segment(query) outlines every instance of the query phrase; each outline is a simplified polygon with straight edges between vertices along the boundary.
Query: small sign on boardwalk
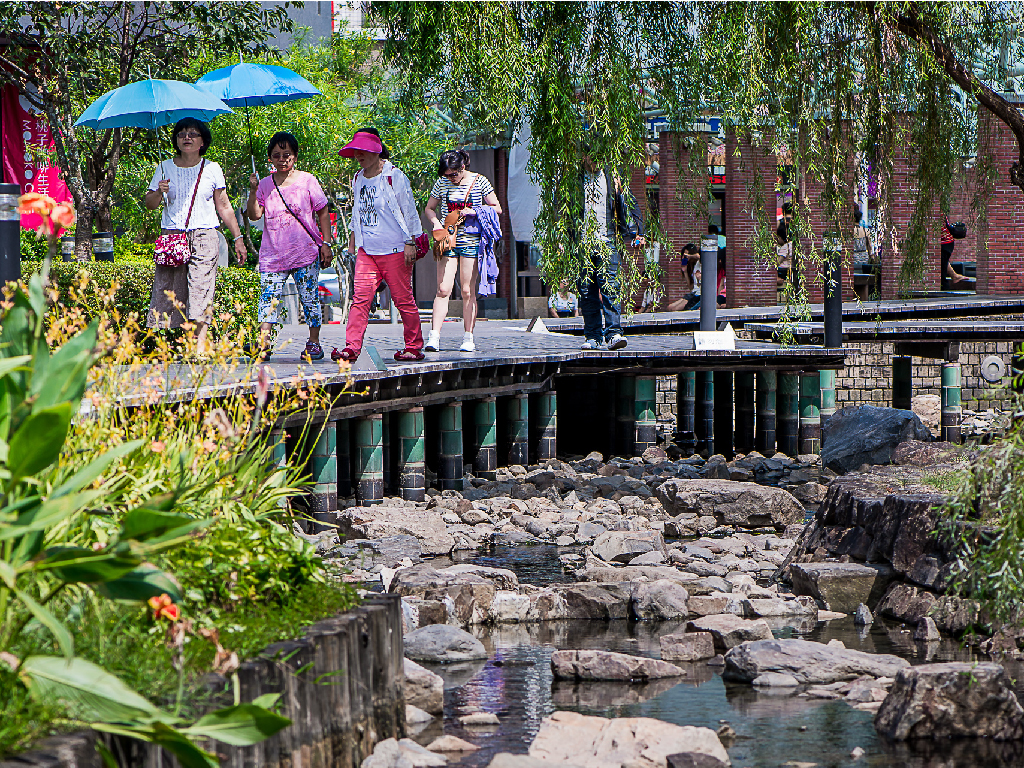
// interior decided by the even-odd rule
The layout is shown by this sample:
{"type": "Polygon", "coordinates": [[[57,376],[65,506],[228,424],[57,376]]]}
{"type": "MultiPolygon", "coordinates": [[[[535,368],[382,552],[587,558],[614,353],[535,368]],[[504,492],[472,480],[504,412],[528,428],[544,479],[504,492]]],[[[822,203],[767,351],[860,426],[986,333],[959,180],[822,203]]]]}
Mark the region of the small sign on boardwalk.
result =
{"type": "Polygon", "coordinates": [[[695,350],[699,351],[716,350],[736,350],[736,336],[731,324],[727,323],[724,330],[718,331],[694,331],[694,336],[695,350]]]}

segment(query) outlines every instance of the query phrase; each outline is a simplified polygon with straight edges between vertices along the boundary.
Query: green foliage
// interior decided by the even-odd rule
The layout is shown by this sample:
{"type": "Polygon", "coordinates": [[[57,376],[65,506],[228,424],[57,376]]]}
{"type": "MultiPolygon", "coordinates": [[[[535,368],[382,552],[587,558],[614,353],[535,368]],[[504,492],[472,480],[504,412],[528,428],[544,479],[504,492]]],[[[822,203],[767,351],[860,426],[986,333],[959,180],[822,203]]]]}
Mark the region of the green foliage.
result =
{"type": "Polygon", "coordinates": [[[20,254],[22,260],[41,261],[46,257],[48,250],[48,244],[47,239],[38,237],[34,232],[24,229],[20,229],[20,254]]]}

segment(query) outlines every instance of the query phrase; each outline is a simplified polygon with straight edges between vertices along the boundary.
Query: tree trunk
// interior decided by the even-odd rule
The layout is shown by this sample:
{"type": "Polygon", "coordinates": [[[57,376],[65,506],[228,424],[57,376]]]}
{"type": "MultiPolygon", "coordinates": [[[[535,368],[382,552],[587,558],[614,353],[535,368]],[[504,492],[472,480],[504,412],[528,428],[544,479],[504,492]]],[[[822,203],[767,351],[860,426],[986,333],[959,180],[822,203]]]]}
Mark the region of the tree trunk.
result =
{"type": "Polygon", "coordinates": [[[91,207],[85,206],[81,206],[78,211],[75,233],[75,261],[90,261],[92,258],[92,243],[91,239],[93,227],[93,217],[91,207]]]}

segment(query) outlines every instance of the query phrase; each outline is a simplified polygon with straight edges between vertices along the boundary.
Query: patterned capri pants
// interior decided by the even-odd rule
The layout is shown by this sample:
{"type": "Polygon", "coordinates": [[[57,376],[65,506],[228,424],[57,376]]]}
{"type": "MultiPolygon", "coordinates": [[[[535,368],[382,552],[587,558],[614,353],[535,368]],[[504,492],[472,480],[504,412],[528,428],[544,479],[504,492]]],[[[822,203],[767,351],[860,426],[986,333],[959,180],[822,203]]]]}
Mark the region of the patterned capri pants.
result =
{"type": "MultiPolygon", "coordinates": [[[[261,290],[258,313],[258,322],[283,325],[279,310],[284,286],[289,275],[293,276],[297,289],[299,301],[303,309],[307,326],[315,329],[322,325],[322,307],[320,303],[318,278],[320,269],[318,260],[311,264],[297,269],[280,272],[260,272],[261,290]]],[[[291,322],[297,322],[298,318],[287,318],[291,322]]]]}

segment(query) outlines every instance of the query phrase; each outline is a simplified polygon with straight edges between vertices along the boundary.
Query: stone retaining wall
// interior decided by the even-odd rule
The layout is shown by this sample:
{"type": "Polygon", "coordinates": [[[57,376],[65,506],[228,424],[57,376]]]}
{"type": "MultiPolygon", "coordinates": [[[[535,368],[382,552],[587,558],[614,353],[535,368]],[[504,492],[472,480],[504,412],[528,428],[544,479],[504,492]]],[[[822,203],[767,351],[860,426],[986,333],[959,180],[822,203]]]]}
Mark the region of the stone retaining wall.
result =
{"type": "MultiPolygon", "coordinates": [[[[291,719],[293,724],[273,737],[253,747],[234,747],[219,743],[205,745],[220,756],[222,766],[234,768],[357,768],[379,740],[405,736],[402,612],[397,596],[374,596],[352,611],[321,621],[307,628],[303,638],[274,644],[239,669],[242,702],[269,692],[282,693],[280,712],[291,719]]],[[[104,768],[95,747],[96,732],[82,731],[46,739],[32,750],[0,763],[0,768],[104,768]]],[[[167,752],[136,740],[104,738],[123,768],[178,768],[179,762],[167,752]]],[[[222,678],[211,683],[215,690],[230,690],[230,683],[222,678]]],[[[230,693],[219,705],[231,704],[230,693]]]]}

